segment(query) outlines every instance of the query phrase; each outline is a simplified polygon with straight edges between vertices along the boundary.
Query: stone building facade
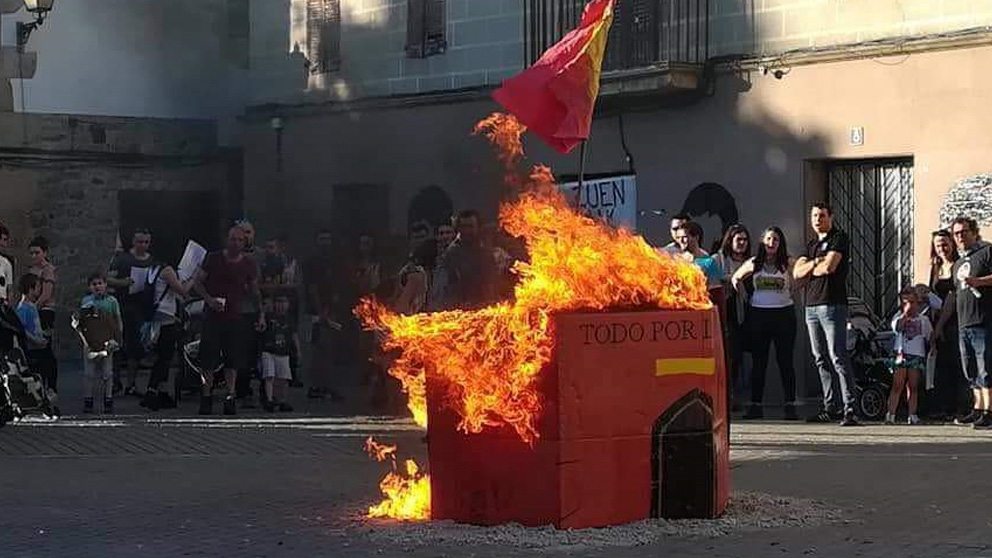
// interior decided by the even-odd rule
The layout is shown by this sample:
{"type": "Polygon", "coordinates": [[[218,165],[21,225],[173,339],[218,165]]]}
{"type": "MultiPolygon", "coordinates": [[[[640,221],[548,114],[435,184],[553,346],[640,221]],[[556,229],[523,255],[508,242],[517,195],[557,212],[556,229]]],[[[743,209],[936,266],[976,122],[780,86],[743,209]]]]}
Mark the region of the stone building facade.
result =
{"type": "MultiPolygon", "coordinates": [[[[930,233],[938,225],[947,192],[980,182],[968,178],[990,172],[987,97],[992,81],[986,69],[992,62],[992,4],[985,2],[914,0],[710,0],[705,63],[661,60],[606,74],[585,167],[588,173],[637,173],[637,229],[652,244],[667,243],[669,217],[687,210],[703,223],[709,245],[734,220],[745,224],[756,235],[770,224],[783,227],[794,254],[808,241],[808,204],[825,199],[835,204],[856,241],[851,288],[880,313],[888,313],[897,286],[927,280],[930,233]]],[[[252,4],[252,19],[267,48],[313,56],[326,51],[309,49],[306,11],[317,3],[340,7],[333,33],[337,64],[325,72],[310,72],[306,84],[286,82],[248,110],[243,120],[247,209],[265,226],[288,229],[302,243],[318,227],[335,226],[345,233],[366,225],[401,239],[425,203],[455,209],[476,208],[493,221],[503,191],[498,167],[483,141],[469,137],[473,123],[499,108],[489,95],[504,77],[522,69],[535,42],[525,5],[552,6],[555,2],[444,0],[446,51],[412,58],[408,48],[410,0],[286,0],[273,10],[285,11],[284,19],[264,17],[260,1],[252,4]]],[[[557,155],[531,137],[526,146],[533,160],[549,163],[559,176],[577,172],[578,155],[557,155]]],[[[816,375],[804,360],[800,388],[811,394],[818,390],[816,375]]],[[[805,359],[807,341],[800,335],[797,359],[805,359]]],[[[266,56],[253,50],[252,61],[266,56]]]]}
{"type": "MultiPolygon", "coordinates": [[[[0,217],[13,223],[19,242],[39,231],[51,235],[66,286],[79,280],[123,226],[121,205],[140,204],[140,192],[213,192],[217,227],[227,217],[247,214],[265,235],[288,233],[296,247],[306,246],[315,229],[329,227],[348,237],[370,229],[402,248],[408,224],[426,214],[476,207],[491,221],[506,190],[486,144],[468,136],[474,123],[498,108],[489,95],[501,81],[524,68],[550,37],[539,37],[538,26],[560,36],[565,17],[534,20],[535,8],[582,4],[576,0],[183,0],[170,3],[117,0],[78,0],[73,9],[91,25],[73,40],[107,36],[143,45],[120,63],[151,70],[124,82],[133,93],[111,102],[102,94],[112,73],[99,65],[85,68],[74,88],[41,85],[60,82],[46,67],[82,68],[78,53],[59,44],[57,11],[31,43],[42,59],[26,100],[45,100],[36,110],[204,117],[221,123],[223,142],[243,147],[243,162],[218,148],[214,123],[44,115],[0,115],[0,160],[7,199],[0,217]],[[100,9],[119,15],[101,30],[100,9]]],[[[636,3],[662,14],[681,5],[707,7],[682,21],[706,30],[703,59],[683,60],[658,54],[606,74],[585,168],[590,173],[636,172],[638,229],[653,244],[668,242],[667,218],[684,209],[695,213],[712,241],[733,219],[757,231],[773,223],[784,228],[794,252],[807,240],[807,204],[826,198],[839,206],[856,237],[874,243],[858,247],[856,291],[884,311],[894,286],[926,278],[929,231],[937,225],[949,191],[960,193],[990,171],[987,99],[992,61],[992,3],[969,0],[657,0],[636,3]]],[[[529,139],[528,153],[563,176],[577,172],[577,155],[562,156],[529,139]]],[[[622,15],[613,44],[626,44],[642,19],[622,15]]],[[[66,302],[79,293],[66,289],[66,302]]]]}
{"type": "MultiPolygon", "coordinates": [[[[444,52],[422,58],[408,56],[410,9],[425,2],[402,0],[252,0],[250,54],[251,104],[340,101],[382,96],[426,93],[496,85],[525,66],[525,0],[443,0],[435,3],[443,9],[444,52]],[[337,14],[339,65],[331,72],[311,72],[309,79],[303,79],[301,55],[315,60],[320,53],[311,52],[308,25],[317,4],[332,6],[337,14]]],[[[951,33],[992,25],[992,3],[961,0],[709,0],[710,55],[715,56],[744,55],[775,60],[797,55],[800,48],[826,50],[865,42],[940,33],[951,33]]]]}
{"type": "Polygon", "coordinates": [[[214,121],[166,120],[0,113],[0,218],[11,230],[17,273],[22,272],[27,261],[26,244],[35,236],[45,236],[51,243],[50,259],[58,267],[59,285],[57,296],[61,313],[59,350],[63,356],[75,356],[78,345],[68,329],[68,316],[86,290],[86,276],[94,271],[105,270],[114,252],[119,234],[126,239],[135,227],[149,227],[157,240],[153,251],[174,265],[179,262],[176,253],[189,237],[214,248],[219,245],[223,220],[239,214],[240,194],[240,156],[217,146],[214,121]]]}

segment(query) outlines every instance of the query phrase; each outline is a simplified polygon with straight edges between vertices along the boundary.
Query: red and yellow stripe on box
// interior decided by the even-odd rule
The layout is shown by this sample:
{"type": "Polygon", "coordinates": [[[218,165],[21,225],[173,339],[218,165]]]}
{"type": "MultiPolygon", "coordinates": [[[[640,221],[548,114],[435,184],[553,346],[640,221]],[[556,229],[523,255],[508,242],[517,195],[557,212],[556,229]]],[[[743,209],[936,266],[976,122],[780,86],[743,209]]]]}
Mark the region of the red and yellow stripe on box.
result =
{"type": "Polygon", "coordinates": [[[600,79],[610,26],[613,19],[615,0],[593,0],[585,7],[579,27],[565,35],[559,42],[546,51],[534,65],[506,81],[494,94],[494,98],[510,113],[559,152],[567,153],[589,136],[594,106],[599,93],[600,79]]]}

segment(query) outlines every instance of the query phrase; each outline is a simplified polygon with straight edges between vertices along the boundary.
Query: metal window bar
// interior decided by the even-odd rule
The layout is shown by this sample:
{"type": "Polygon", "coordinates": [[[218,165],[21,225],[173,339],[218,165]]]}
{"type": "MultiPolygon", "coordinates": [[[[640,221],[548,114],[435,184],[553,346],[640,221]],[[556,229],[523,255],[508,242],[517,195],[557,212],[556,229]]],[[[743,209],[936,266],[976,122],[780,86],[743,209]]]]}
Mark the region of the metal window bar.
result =
{"type": "Polygon", "coordinates": [[[406,53],[409,58],[425,58],[432,55],[444,53],[447,47],[446,36],[446,0],[408,0],[407,39],[406,53]]]}
{"type": "Polygon", "coordinates": [[[898,307],[898,293],[905,286],[913,283],[913,169],[911,159],[866,161],[836,163],[829,167],[829,199],[834,208],[836,225],[850,235],[850,253],[848,283],[849,295],[861,298],[881,317],[891,316],[898,307]]]}
{"type": "MultiPolygon", "coordinates": [[[[603,68],[608,71],[638,68],[664,62],[691,63],[704,63],[709,55],[709,38],[710,0],[617,0],[603,68]]],[[[522,0],[524,11],[525,64],[529,65],[536,61],[541,54],[579,24],[586,0],[522,0]]]]}
{"type": "Polygon", "coordinates": [[[341,21],[340,0],[307,0],[306,8],[307,12],[307,32],[308,56],[312,62],[311,73],[325,73],[335,71],[340,68],[340,27],[341,21]]]}

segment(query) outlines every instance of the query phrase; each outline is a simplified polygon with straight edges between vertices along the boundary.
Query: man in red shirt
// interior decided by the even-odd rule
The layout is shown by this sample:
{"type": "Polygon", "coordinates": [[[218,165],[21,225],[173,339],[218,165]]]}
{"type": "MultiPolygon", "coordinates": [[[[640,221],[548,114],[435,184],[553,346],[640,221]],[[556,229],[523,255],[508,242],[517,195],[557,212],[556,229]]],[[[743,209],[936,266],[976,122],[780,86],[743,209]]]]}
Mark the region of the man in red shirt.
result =
{"type": "MultiPolygon", "coordinates": [[[[252,340],[251,325],[242,320],[240,312],[243,302],[249,299],[260,302],[257,267],[253,259],[245,254],[246,233],[239,225],[229,228],[225,250],[208,255],[201,268],[199,282],[195,289],[204,299],[207,307],[199,355],[204,375],[199,414],[211,414],[213,375],[209,371],[216,370],[219,363],[223,362],[228,394],[224,403],[224,414],[233,416],[236,412],[236,386],[237,370],[249,367],[247,346],[252,340]]],[[[259,313],[257,327],[260,331],[265,326],[264,311],[259,313]]]]}

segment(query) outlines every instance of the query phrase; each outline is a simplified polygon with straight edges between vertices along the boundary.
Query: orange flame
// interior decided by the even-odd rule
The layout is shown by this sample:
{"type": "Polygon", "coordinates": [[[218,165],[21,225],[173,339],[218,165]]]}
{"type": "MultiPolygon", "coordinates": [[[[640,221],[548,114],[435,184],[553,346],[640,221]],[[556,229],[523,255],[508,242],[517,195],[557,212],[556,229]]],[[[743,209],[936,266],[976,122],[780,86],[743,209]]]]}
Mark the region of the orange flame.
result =
{"type": "Polygon", "coordinates": [[[384,496],[383,502],[369,507],[368,516],[375,518],[391,518],[405,520],[422,520],[430,517],[430,491],[429,476],[420,473],[418,465],[411,458],[405,461],[405,473],[398,472],[395,453],[398,447],[377,443],[370,435],[366,440],[365,449],[374,460],[381,462],[390,459],[392,470],[380,483],[379,487],[384,496]]]}
{"type": "Polygon", "coordinates": [[[499,158],[506,168],[508,182],[523,187],[518,200],[501,206],[500,223],[509,234],[523,238],[531,261],[516,263],[513,269],[520,279],[516,287],[514,300],[471,311],[453,311],[405,316],[394,313],[374,301],[363,300],[355,311],[367,327],[384,332],[383,349],[401,351],[388,372],[399,380],[408,396],[408,405],[418,425],[427,426],[426,374],[434,374],[446,388],[439,403],[454,409],[460,417],[459,430],[475,434],[487,427],[509,425],[526,442],[532,444],[538,436],[536,421],[542,408],[535,386],[536,377],[550,360],[554,341],[550,318],[554,312],[627,308],[700,309],[710,308],[705,278],[694,264],[658,252],[640,237],[624,229],[618,230],[576,212],[556,187],[550,168],[536,165],[526,177],[519,176],[514,167],[523,154],[520,136],[526,129],[512,116],[495,114],[477,124],[475,132],[483,134],[499,148],[499,158]]]}
{"type": "Polygon", "coordinates": [[[377,443],[370,435],[366,440],[365,447],[367,453],[374,459],[379,462],[382,462],[389,458],[395,461],[395,453],[397,449],[397,446],[391,446],[377,443]]]}
{"type": "MultiPolygon", "coordinates": [[[[498,148],[497,157],[508,170],[524,156],[523,146],[521,138],[527,128],[513,116],[501,113],[495,113],[475,124],[473,134],[484,136],[498,148]]],[[[507,178],[512,180],[513,176],[508,171],[507,178]]]]}
{"type": "Polygon", "coordinates": [[[417,464],[408,458],[405,462],[405,475],[395,471],[391,472],[381,481],[379,486],[385,497],[382,502],[369,508],[368,516],[374,518],[390,518],[402,520],[425,520],[430,518],[430,486],[429,477],[420,473],[417,464]]]}

